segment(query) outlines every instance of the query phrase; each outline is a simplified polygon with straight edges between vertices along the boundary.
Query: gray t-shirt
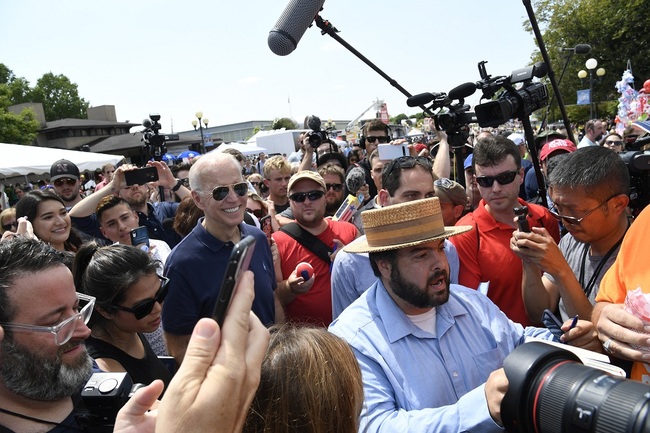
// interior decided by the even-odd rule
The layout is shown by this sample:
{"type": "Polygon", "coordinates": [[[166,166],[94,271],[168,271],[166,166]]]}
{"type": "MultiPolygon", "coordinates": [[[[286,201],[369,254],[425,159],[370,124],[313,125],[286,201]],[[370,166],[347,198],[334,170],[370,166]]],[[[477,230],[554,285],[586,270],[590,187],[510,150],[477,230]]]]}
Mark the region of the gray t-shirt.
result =
{"type": "MultiPolygon", "coordinates": [[[[578,241],[569,233],[562,238],[559,244],[560,249],[578,281],[580,282],[580,272],[584,261],[584,277],[582,282],[584,290],[591,279],[603,256],[592,256],[588,251],[585,258],[584,251],[589,249],[589,245],[578,241]]],[[[610,256],[600,271],[588,295],[588,299],[593,306],[595,303],[595,297],[598,292],[600,282],[607,271],[613,264],[616,259],[620,246],[620,244],[610,256]]],[[[559,300],[559,309],[562,321],[567,321],[570,317],[567,313],[562,299],[559,300]]],[[[549,273],[545,273],[546,278],[555,283],[554,279],[549,273]]]]}

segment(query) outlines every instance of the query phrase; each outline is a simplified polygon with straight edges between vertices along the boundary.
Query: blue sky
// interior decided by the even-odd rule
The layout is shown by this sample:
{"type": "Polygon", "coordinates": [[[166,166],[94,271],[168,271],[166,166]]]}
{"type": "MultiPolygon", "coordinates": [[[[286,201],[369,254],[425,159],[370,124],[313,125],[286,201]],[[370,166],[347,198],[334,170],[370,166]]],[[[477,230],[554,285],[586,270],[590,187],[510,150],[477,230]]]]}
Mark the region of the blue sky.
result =
{"type": "MultiPolygon", "coordinates": [[[[386,100],[391,117],[400,113],[415,114],[417,110],[406,106],[406,98],[379,75],[328,35],[323,36],[316,26],[308,29],[294,52],[286,57],[275,56],[267,46],[267,37],[289,0],[261,0],[190,2],[163,0],[110,1],[76,0],[1,0],[0,11],[3,23],[0,35],[0,61],[34,85],[39,77],[48,72],[65,75],[78,84],[80,95],[93,105],[116,105],[118,120],[139,122],[153,112],[161,113],[163,130],[179,132],[190,129],[195,111],[202,111],[212,126],[242,121],[292,117],[302,122],[305,115],[315,114],[324,119],[353,119],[378,98],[386,100]]],[[[413,94],[431,91],[447,92],[461,83],[479,80],[477,62],[487,60],[488,74],[507,75],[528,63],[535,46],[533,36],[523,30],[526,11],[522,2],[513,0],[459,0],[451,1],[429,0],[326,0],[321,15],[340,30],[340,36],[413,94]]]]}

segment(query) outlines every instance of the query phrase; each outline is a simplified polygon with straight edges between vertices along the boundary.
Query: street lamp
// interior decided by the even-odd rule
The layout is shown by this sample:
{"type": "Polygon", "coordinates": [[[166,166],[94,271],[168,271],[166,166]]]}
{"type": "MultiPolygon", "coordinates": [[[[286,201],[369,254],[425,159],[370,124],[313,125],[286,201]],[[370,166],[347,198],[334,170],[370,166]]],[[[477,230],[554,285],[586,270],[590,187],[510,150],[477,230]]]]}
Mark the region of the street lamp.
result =
{"type": "MultiPolygon", "coordinates": [[[[596,70],[598,63],[596,59],[590,57],[585,63],[586,68],[589,70],[590,108],[590,119],[594,119],[594,100],[593,93],[594,73],[595,69],[596,74],[600,80],[606,73],[605,69],[601,67],[596,70]]],[[[580,70],[578,73],[578,77],[582,79],[586,78],[588,74],[585,70],[580,70]]]]}
{"type": "Polygon", "coordinates": [[[193,125],[195,132],[198,126],[200,131],[201,139],[201,153],[204,154],[206,153],[205,146],[203,131],[203,123],[207,129],[209,121],[207,118],[203,118],[203,114],[200,110],[194,114],[199,120],[192,120],[191,124],[193,125]]]}

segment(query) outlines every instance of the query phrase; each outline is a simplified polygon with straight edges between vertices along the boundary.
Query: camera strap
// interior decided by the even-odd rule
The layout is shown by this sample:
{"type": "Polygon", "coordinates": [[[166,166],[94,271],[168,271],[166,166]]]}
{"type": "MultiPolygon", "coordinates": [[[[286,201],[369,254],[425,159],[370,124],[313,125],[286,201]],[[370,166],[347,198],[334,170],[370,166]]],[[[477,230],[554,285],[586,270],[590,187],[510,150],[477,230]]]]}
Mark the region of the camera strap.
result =
{"type": "Polygon", "coordinates": [[[331,261],[329,255],[333,250],[315,236],[304,229],[298,224],[294,222],[282,226],[280,230],[287,234],[311,252],[313,253],[327,264],[330,265],[331,261]]]}
{"type": "Polygon", "coordinates": [[[583,288],[585,294],[588,299],[597,279],[606,263],[612,255],[620,246],[628,229],[626,231],[623,235],[610,249],[600,260],[586,287],[584,283],[586,263],[588,252],[591,244],[585,243],[583,249],[582,259],[580,267],[579,282],[583,288]]]}
{"type": "MultiPolygon", "coordinates": [[[[74,425],[55,422],[33,417],[15,412],[2,408],[0,408],[0,412],[19,418],[20,418],[37,423],[42,424],[49,425],[57,427],[64,427],[67,429],[83,432],[87,431],[82,428],[74,425]]],[[[68,418],[66,416],[66,421],[68,418]]]]}

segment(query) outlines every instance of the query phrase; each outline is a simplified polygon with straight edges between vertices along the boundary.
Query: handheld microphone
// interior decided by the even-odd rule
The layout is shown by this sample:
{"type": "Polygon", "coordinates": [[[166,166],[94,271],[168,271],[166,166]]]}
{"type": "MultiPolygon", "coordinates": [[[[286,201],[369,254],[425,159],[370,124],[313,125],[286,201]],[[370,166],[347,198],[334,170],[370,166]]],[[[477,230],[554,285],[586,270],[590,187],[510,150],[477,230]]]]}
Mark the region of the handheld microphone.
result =
{"type": "Polygon", "coordinates": [[[285,56],[291,53],[296,48],[298,43],[322,7],[325,0],[290,0],[276,24],[270,32],[268,38],[268,46],[275,55],[285,56]]]}
{"type": "Polygon", "coordinates": [[[365,171],[361,167],[355,166],[349,171],[345,181],[348,189],[350,193],[354,195],[366,184],[366,180],[365,171]]]}
{"type": "Polygon", "coordinates": [[[477,86],[475,83],[468,82],[457,86],[449,92],[449,98],[453,100],[458,100],[463,99],[475,93],[477,86]]]}
{"type": "Polygon", "coordinates": [[[415,107],[426,104],[436,99],[440,98],[444,98],[447,96],[443,93],[432,93],[426,92],[428,93],[423,93],[411,96],[407,100],[407,105],[410,107],[415,107]]]}
{"type": "Polygon", "coordinates": [[[302,277],[305,281],[309,280],[312,276],[314,272],[313,268],[309,263],[305,262],[302,262],[297,265],[296,269],[296,273],[297,275],[302,277]]]}

